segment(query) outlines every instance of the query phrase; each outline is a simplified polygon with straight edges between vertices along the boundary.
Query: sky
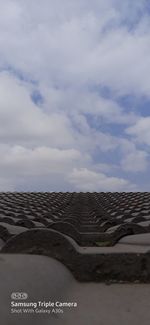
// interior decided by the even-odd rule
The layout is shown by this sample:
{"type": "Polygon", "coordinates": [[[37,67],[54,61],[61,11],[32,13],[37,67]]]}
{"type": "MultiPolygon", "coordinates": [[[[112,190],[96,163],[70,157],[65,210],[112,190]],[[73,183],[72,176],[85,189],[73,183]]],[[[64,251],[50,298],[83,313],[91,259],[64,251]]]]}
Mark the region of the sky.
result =
{"type": "Polygon", "coordinates": [[[0,0],[0,191],[82,191],[86,192],[103,191],[150,191],[150,38],[150,0],[37,0],[0,0]]]}

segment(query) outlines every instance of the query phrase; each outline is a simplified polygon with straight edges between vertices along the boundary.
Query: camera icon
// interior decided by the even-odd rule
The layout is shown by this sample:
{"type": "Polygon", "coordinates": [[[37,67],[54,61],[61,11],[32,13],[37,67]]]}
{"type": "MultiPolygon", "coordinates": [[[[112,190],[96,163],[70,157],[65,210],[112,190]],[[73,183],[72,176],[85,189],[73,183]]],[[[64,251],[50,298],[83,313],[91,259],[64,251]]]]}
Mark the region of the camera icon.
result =
{"type": "Polygon", "coordinates": [[[16,300],[26,300],[28,298],[28,294],[23,292],[13,292],[11,295],[11,299],[16,300]]]}

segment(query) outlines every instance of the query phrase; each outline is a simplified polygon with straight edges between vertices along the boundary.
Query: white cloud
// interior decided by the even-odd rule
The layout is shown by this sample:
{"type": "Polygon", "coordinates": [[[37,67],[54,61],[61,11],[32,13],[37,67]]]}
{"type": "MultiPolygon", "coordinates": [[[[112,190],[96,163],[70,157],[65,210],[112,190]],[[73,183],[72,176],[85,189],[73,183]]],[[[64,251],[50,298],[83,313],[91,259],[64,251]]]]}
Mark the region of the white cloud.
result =
{"type": "Polygon", "coordinates": [[[107,176],[103,173],[98,173],[94,171],[90,170],[89,171],[86,167],[81,169],[74,169],[72,173],[70,175],[70,180],[76,188],[77,190],[82,191],[114,191],[135,190],[136,186],[131,184],[126,180],[122,178],[112,177],[107,176]]]}
{"type": "Polygon", "coordinates": [[[11,147],[3,145],[0,149],[2,155],[0,163],[0,175],[7,175],[10,173],[16,176],[23,175],[21,176],[29,175],[49,175],[55,173],[62,173],[67,172],[73,168],[71,167],[84,163],[88,160],[88,156],[86,154],[85,158],[81,153],[76,150],[72,149],[60,150],[55,148],[41,147],[36,148],[32,149],[28,149],[20,146],[15,146],[11,147]]]}
{"type": "Polygon", "coordinates": [[[8,179],[5,177],[0,177],[0,191],[2,192],[15,191],[15,185],[13,181],[12,183],[12,179],[8,179]]]}
{"type": "MultiPolygon", "coordinates": [[[[65,89],[65,90],[54,88],[43,88],[42,93],[45,99],[45,106],[48,112],[62,110],[68,114],[72,117],[76,117],[80,114],[79,118],[83,120],[84,115],[89,114],[100,120],[98,122],[104,122],[112,124],[123,124],[127,125],[135,123],[138,117],[136,113],[130,112],[126,113],[124,109],[112,99],[107,99],[94,90],[90,92],[85,89],[80,91],[79,89],[65,89]]],[[[79,119],[77,123],[80,123],[79,119]]]]}
{"type": "Polygon", "coordinates": [[[67,146],[74,141],[73,140],[70,123],[67,117],[63,112],[58,114],[54,112],[49,116],[41,110],[38,106],[33,103],[31,99],[29,90],[26,85],[22,83],[15,78],[6,73],[2,73],[0,76],[0,134],[1,140],[5,141],[9,143],[27,143],[30,145],[36,144],[40,145],[41,142],[53,146],[67,146]]]}
{"type": "Polygon", "coordinates": [[[148,154],[146,152],[138,150],[134,150],[134,151],[130,153],[123,157],[122,162],[121,160],[121,165],[123,169],[123,170],[133,172],[142,172],[146,170],[148,166],[148,160],[147,162],[148,154]]]}
{"type": "MultiPolygon", "coordinates": [[[[35,176],[42,177],[55,175],[56,179],[61,173],[60,182],[64,182],[65,179],[71,180],[71,185],[76,184],[67,176],[74,173],[71,171],[75,168],[88,168],[88,166],[94,167],[94,163],[91,156],[94,151],[101,152],[113,151],[117,148],[122,151],[125,155],[133,150],[136,152],[135,145],[130,142],[92,128],[90,126],[86,118],[86,114],[90,112],[92,116],[100,117],[109,123],[113,122],[124,123],[129,122],[129,116],[121,113],[121,109],[110,100],[104,100],[100,99],[95,95],[87,97],[81,95],[81,103],[70,112],[68,107],[65,109],[66,98],[62,104],[64,109],[54,104],[49,107],[47,102],[43,108],[35,105],[31,99],[31,93],[34,87],[25,82],[17,80],[17,78],[7,73],[0,73],[0,131],[1,141],[0,152],[2,158],[0,164],[1,175],[6,177],[6,188],[10,188],[9,184],[17,186],[18,182],[24,182],[24,178],[34,177],[35,176]],[[92,108],[92,97],[95,101],[95,105],[92,108]],[[113,107],[114,109],[114,117],[113,114],[113,107]]],[[[128,181],[119,178],[109,177],[106,183],[101,180],[101,185],[94,183],[91,186],[88,182],[89,188],[104,188],[108,185],[111,189],[111,181],[113,181],[114,188],[126,188],[128,181]]],[[[99,163],[99,170],[105,171],[109,169],[113,170],[111,165],[99,163]]],[[[129,158],[124,158],[127,163],[127,167],[122,163],[123,170],[129,169],[129,158]]],[[[137,120],[133,114],[130,119],[134,121],[137,120]]],[[[139,170],[142,170],[140,163],[138,165],[139,170]]],[[[98,174],[103,176],[103,173],[98,174]]],[[[87,187],[86,179],[85,186],[87,187]]]]}
{"type": "Polygon", "coordinates": [[[60,2],[46,1],[44,7],[42,1],[14,1],[5,0],[5,4],[1,1],[2,6],[1,15],[0,43],[1,53],[1,62],[6,63],[24,71],[25,74],[29,75],[47,85],[55,85],[71,87],[82,87],[93,84],[100,85],[105,85],[122,94],[130,93],[150,95],[150,81],[149,70],[150,62],[149,53],[150,49],[149,40],[150,32],[147,23],[147,16],[142,16],[142,23],[145,27],[143,32],[139,22],[133,31],[128,28],[128,24],[122,24],[126,20],[130,22],[130,20],[136,21],[139,13],[140,6],[144,8],[144,1],[141,6],[135,2],[131,6],[131,1],[128,1],[128,5],[121,4],[117,1],[96,1],[91,2],[82,0],[74,2],[73,0],[60,2]],[[129,18],[133,12],[133,19],[129,18]],[[8,9],[10,5],[11,10],[8,9]]]}
{"type": "Polygon", "coordinates": [[[136,124],[126,129],[127,134],[134,136],[137,140],[138,142],[148,144],[146,145],[150,145],[150,117],[144,117],[140,119],[139,119],[136,124]]]}
{"type": "Polygon", "coordinates": [[[9,191],[15,190],[19,188],[24,188],[30,190],[44,189],[53,190],[57,188],[58,191],[65,187],[66,188],[70,186],[68,179],[68,174],[71,173],[73,168],[82,166],[90,163],[90,158],[86,153],[85,155],[74,149],[68,149],[60,150],[55,148],[43,147],[39,147],[32,149],[21,146],[17,146],[1,145],[0,148],[1,159],[0,162],[0,190],[9,191]]]}
{"type": "Polygon", "coordinates": [[[146,0],[121,2],[117,0],[76,0],[55,1],[50,0],[40,1],[18,0],[0,0],[0,72],[0,80],[0,153],[1,157],[0,168],[1,183],[6,188],[17,187],[28,178],[29,188],[34,176],[41,180],[44,188],[45,177],[53,179],[53,185],[56,179],[60,189],[70,185],[72,189],[101,190],[124,190],[133,188],[131,182],[125,179],[124,172],[145,171],[148,165],[148,155],[142,144],[150,144],[150,125],[149,118],[142,118],[136,108],[128,105],[122,106],[118,104],[117,96],[126,95],[139,96],[145,96],[150,97],[150,77],[149,73],[150,61],[149,55],[150,49],[150,26],[148,14],[144,10],[146,6],[146,0]],[[30,94],[37,89],[43,97],[43,101],[40,105],[33,102],[30,94]],[[141,19],[139,13],[142,13],[141,19]]]}
{"type": "Polygon", "coordinates": [[[144,172],[147,170],[149,162],[148,164],[148,162],[149,156],[147,151],[139,149],[138,148],[132,139],[129,140],[120,138],[118,141],[118,143],[122,158],[121,157],[120,166],[123,171],[134,173],[140,172],[144,172]]]}

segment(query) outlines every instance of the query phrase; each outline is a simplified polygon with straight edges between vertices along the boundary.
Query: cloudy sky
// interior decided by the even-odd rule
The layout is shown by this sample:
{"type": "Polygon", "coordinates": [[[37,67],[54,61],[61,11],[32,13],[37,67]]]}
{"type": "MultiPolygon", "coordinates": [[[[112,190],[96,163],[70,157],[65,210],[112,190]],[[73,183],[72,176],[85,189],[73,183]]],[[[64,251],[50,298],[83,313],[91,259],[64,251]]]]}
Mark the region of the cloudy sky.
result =
{"type": "Polygon", "coordinates": [[[150,0],[37,0],[0,0],[0,191],[150,191],[150,55],[150,0]]]}

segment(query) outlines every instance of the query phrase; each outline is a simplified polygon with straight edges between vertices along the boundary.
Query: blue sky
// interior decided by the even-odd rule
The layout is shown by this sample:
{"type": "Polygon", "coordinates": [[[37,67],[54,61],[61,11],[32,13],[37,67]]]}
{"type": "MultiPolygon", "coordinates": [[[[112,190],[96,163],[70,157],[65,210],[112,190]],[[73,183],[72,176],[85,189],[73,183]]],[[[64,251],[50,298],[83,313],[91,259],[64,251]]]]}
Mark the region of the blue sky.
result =
{"type": "Polygon", "coordinates": [[[148,0],[90,0],[31,0],[0,0],[0,153],[0,191],[135,191],[149,191],[150,145],[150,5],[148,0]]]}

